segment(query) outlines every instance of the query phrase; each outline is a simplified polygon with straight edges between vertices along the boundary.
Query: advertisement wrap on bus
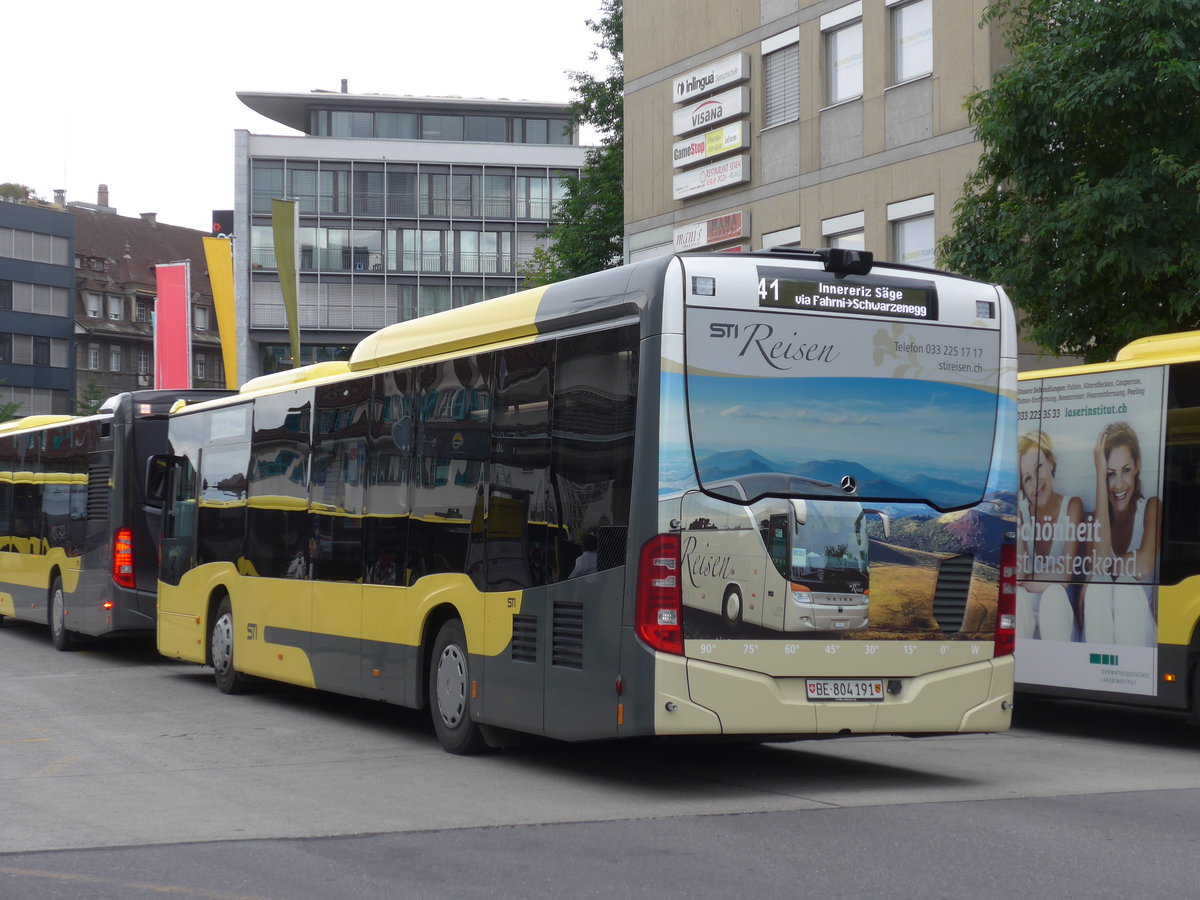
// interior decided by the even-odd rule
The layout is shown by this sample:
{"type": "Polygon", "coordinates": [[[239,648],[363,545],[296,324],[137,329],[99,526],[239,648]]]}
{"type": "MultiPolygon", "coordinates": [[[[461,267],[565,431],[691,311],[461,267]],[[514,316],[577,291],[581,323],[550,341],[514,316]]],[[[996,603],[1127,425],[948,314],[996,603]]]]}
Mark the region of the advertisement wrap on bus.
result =
{"type": "Polygon", "coordinates": [[[1154,367],[1115,373],[1041,378],[1021,381],[1019,392],[1019,545],[1018,640],[1020,680],[1032,684],[1153,696],[1157,690],[1157,652],[1158,550],[1165,420],[1164,368],[1154,367]]]}
{"type": "Polygon", "coordinates": [[[1004,431],[997,423],[1015,419],[1015,402],[995,389],[1001,370],[999,331],[966,328],[951,330],[921,321],[936,316],[937,293],[929,281],[891,277],[886,284],[861,284],[851,294],[844,280],[760,267],[760,289],[753,308],[708,307],[697,297],[688,305],[687,362],[678,355],[663,361],[665,435],[690,435],[689,440],[662,443],[663,518],[678,519],[684,530],[682,569],[686,635],[698,641],[759,633],[755,625],[800,637],[892,640],[944,629],[963,634],[984,630],[996,608],[1002,536],[1013,529],[1013,455],[993,444],[1004,431]],[[779,309],[851,309],[858,303],[895,321],[809,315],[799,331],[779,309]],[[971,592],[954,597],[948,573],[960,565],[965,586],[978,566],[971,592]],[[777,497],[798,492],[808,496],[789,505],[777,497]],[[1006,462],[994,471],[993,456],[1006,462]]]}

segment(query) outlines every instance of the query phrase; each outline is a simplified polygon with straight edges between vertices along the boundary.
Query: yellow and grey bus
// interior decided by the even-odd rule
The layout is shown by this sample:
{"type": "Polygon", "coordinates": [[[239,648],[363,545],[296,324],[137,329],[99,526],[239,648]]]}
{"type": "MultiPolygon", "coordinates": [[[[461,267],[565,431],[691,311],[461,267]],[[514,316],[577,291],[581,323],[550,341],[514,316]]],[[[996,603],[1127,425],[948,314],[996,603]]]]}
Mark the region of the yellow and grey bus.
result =
{"type": "Polygon", "coordinates": [[[166,449],[167,413],[181,395],[196,400],[220,396],[218,391],[173,392],[138,391],[110,397],[94,417],[32,416],[0,424],[0,621],[7,617],[48,625],[54,648],[69,650],[78,635],[99,636],[136,632],[151,635],[154,629],[158,539],[161,504],[147,502],[143,495],[147,460],[166,449]]]}
{"type": "Polygon", "coordinates": [[[1112,362],[1022,373],[1019,382],[1019,558],[1017,683],[1022,692],[1186,710],[1200,717],[1200,445],[1200,331],[1143,338],[1126,345],[1112,362]]]}
{"type": "Polygon", "coordinates": [[[821,250],[668,256],[389,326],[361,341],[350,359],[262,376],[231,397],[187,406],[171,414],[168,454],[156,462],[151,493],[165,498],[157,634],[163,655],[213,666],[219,689],[235,693],[253,676],[428,709],[444,748],[466,753],[515,731],[573,741],[652,736],[800,737],[874,733],[984,732],[1005,729],[1011,718],[1014,569],[1016,376],[1014,313],[1002,289],[931,270],[874,263],[868,253],[821,250]],[[683,550],[711,521],[749,516],[757,523],[734,565],[749,569],[738,605],[707,608],[685,566],[730,566],[683,550]],[[868,580],[831,571],[870,565],[870,618],[864,622],[860,595],[868,580]]]}

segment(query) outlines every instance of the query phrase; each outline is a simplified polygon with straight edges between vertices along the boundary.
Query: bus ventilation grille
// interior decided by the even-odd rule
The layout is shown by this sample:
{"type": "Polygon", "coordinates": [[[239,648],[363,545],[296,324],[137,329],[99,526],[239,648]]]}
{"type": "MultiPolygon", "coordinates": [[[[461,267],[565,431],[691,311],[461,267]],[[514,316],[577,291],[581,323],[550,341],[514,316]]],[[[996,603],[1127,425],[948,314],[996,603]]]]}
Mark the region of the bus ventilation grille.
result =
{"type": "Polygon", "coordinates": [[[561,667],[583,669],[583,648],[584,614],[582,602],[555,601],[553,605],[552,650],[552,665],[561,667]]]}
{"type": "Polygon", "coordinates": [[[511,660],[520,662],[537,663],[537,616],[525,614],[518,614],[513,617],[513,634],[511,644],[511,660]]]}
{"type": "Polygon", "coordinates": [[[941,562],[937,580],[933,606],[933,613],[940,629],[946,633],[955,633],[961,631],[969,594],[973,567],[973,555],[967,554],[947,558],[941,562]]]}
{"type": "Polygon", "coordinates": [[[111,465],[91,465],[88,472],[86,516],[90,520],[107,518],[109,511],[109,483],[111,476],[111,465]]]}

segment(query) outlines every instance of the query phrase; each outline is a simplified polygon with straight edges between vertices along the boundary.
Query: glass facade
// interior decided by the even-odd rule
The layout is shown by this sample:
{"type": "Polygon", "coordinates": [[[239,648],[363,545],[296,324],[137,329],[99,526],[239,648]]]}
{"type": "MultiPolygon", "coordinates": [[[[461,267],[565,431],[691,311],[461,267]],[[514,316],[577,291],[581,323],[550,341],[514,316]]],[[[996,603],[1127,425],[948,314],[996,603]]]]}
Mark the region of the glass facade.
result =
{"type": "Polygon", "coordinates": [[[567,117],[533,117],[477,114],[424,114],[365,110],[313,110],[311,116],[310,133],[316,136],[346,138],[363,138],[569,145],[573,143],[573,127],[567,117]]]}
{"type": "MultiPolygon", "coordinates": [[[[250,263],[252,280],[251,327],[274,328],[287,327],[282,294],[275,271],[278,265],[270,217],[272,198],[287,196],[299,202],[300,328],[374,330],[397,321],[510,293],[520,288],[519,267],[529,259],[564,192],[564,177],[578,172],[548,167],[273,159],[254,158],[250,165],[251,187],[250,263]]],[[[263,350],[264,371],[274,371],[280,360],[263,350]]],[[[476,123],[483,133],[500,128],[496,120],[476,123]]]]}

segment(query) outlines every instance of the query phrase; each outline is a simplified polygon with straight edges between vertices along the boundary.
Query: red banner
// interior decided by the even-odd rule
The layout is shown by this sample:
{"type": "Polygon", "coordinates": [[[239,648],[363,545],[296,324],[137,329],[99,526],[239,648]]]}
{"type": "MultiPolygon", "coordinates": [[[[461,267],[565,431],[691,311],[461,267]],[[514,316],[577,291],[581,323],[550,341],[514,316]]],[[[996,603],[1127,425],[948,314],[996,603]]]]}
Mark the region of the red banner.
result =
{"type": "Polygon", "coordinates": [[[190,264],[186,261],[156,266],[157,296],[154,321],[155,389],[184,389],[191,388],[190,317],[190,264]]]}

